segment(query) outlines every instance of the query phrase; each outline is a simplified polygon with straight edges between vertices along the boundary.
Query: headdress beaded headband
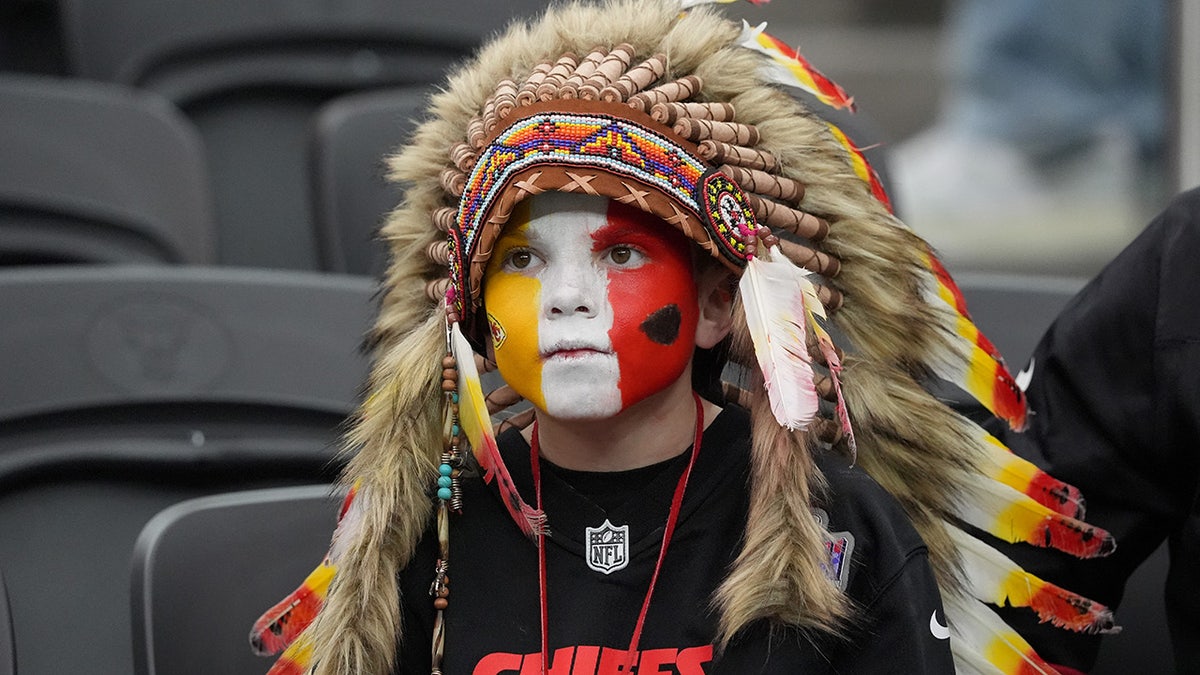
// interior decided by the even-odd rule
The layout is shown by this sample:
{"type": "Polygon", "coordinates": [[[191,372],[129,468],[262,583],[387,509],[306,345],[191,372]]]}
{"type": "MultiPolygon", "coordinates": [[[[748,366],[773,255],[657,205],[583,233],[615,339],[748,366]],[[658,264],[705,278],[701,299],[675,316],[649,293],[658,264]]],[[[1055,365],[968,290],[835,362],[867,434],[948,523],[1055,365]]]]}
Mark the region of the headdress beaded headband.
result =
{"type": "MultiPolygon", "coordinates": [[[[505,81],[468,128],[468,140],[453,150],[457,170],[447,169],[441,183],[460,199],[458,209],[443,208],[433,218],[449,235],[445,247],[433,246],[430,256],[449,265],[449,285],[435,281],[428,288],[433,299],[449,291],[450,305],[467,322],[478,303],[480,280],[494,241],[519,200],[549,190],[603,195],[661,217],[733,269],[740,270],[755,249],[757,220],[817,242],[828,232],[828,222],[795,208],[805,192],[800,182],[771,172],[781,165],[770,153],[754,148],[761,137],[756,127],[736,122],[734,107],[730,103],[686,101],[702,89],[702,80],[694,74],[653,86],[666,69],[666,56],[657,54],[629,69],[633,45],[621,44],[610,51],[599,46],[571,70],[573,53],[539,65],[520,85],[505,81]]],[[[834,276],[841,265],[835,257],[789,241],[785,246],[793,258],[816,273],[834,276]]],[[[838,294],[829,288],[825,299],[836,305],[838,294]]]]}
{"type": "MultiPolygon", "coordinates": [[[[959,664],[1002,672],[1053,672],[1027,645],[980,602],[1030,607],[1043,620],[1081,632],[1112,629],[1108,609],[1034,577],[967,532],[976,527],[1004,540],[1053,547],[1082,556],[1105,555],[1114,545],[1108,534],[1083,522],[1079,492],[1042,473],[923,388],[930,375],[956,384],[1013,427],[1024,425],[1025,401],[994,346],[975,328],[959,290],[927,245],[890,216],[885,193],[862,153],[837,129],[810,115],[770,84],[801,86],[826,103],[848,108],[850,97],[761,27],[739,29],[704,7],[680,14],[678,0],[610,0],[599,6],[573,4],[551,9],[539,23],[512,28],[435,98],[434,115],[392,165],[413,187],[385,230],[395,254],[377,332],[377,359],[368,396],[349,439],[358,448],[344,479],[357,488],[339,524],[329,556],[299,590],[260,620],[253,637],[264,652],[290,644],[272,673],[301,672],[315,661],[318,673],[390,672],[396,645],[379,638],[398,629],[395,573],[409,561],[435,507],[442,554],[430,588],[437,614],[433,662],[441,660],[441,612],[449,606],[449,513],[464,509],[458,480],[472,455],[487,480],[497,481],[516,525],[532,537],[543,525],[542,515],[519,499],[496,448],[490,415],[520,400],[505,386],[484,396],[476,369],[489,367],[469,346],[482,272],[495,240],[518,201],[548,190],[602,195],[654,213],[742,277],[739,294],[744,316],[734,329],[753,343],[753,352],[730,355],[751,368],[768,350],[754,334],[770,331],[760,314],[786,312],[806,337],[790,351],[803,357],[750,394],[730,386],[729,397],[751,409],[756,429],[751,479],[751,510],[741,554],[716,597],[722,642],[751,620],[763,618],[819,630],[837,625],[839,595],[831,584],[809,584],[826,532],[789,505],[810,503],[809,485],[820,479],[808,449],[813,438],[851,448],[857,438],[859,464],[903,504],[928,545],[942,591],[959,664]],[[842,358],[820,317],[829,315],[845,337],[854,376],[838,381],[842,358]],[[781,571],[782,546],[811,553],[781,571]],[[573,35],[608,35],[594,48],[573,35]]],[[[503,423],[523,426],[533,418],[528,409],[503,423]]]]}

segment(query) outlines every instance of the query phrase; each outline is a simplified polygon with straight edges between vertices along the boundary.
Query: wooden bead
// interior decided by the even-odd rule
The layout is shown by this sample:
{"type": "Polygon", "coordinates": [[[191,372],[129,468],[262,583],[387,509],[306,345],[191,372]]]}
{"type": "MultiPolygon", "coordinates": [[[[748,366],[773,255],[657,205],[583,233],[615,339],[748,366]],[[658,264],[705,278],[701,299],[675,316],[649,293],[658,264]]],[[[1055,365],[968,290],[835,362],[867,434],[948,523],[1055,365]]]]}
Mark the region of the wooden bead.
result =
{"type": "Polygon", "coordinates": [[[444,368],[442,375],[444,380],[450,380],[457,381],[457,373],[456,369],[447,367],[448,368],[444,368]]]}
{"type": "Polygon", "coordinates": [[[457,390],[457,380],[447,380],[443,380],[442,386],[442,390],[447,392],[457,390]]]}
{"type": "Polygon", "coordinates": [[[444,369],[456,368],[457,364],[455,358],[451,355],[448,354],[442,358],[442,365],[444,369]]]}
{"type": "Polygon", "coordinates": [[[434,600],[433,603],[434,608],[438,610],[445,610],[448,606],[448,601],[444,598],[439,597],[434,600]]]}

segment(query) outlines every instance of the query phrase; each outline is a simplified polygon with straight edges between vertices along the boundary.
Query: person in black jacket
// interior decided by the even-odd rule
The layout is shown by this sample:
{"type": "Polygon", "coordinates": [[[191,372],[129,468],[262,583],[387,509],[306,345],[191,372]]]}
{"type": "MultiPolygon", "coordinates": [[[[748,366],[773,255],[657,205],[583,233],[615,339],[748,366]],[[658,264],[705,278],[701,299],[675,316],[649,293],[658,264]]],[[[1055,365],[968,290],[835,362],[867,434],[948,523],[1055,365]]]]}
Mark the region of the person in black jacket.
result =
{"type": "MultiPolygon", "coordinates": [[[[1089,520],[1105,527],[1121,543],[1114,554],[1102,560],[1078,561],[1064,557],[1016,553],[1027,568],[1038,570],[1047,580],[1069,581],[1085,595],[1116,606],[1130,575],[1164,540],[1169,542],[1170,566],[1165,589],[1167,615],[1178,673],[1200,673],[1200,302],[1200,188],[1182,193],[1066,306],[1037,346],[1026,368],[1028,400],[1034,414],[1025,433],[1004,432],[1009,447],[1080,489],[1087,497],[1089,520]]],[[[1021,628],[1050,660],[1087,671],[1095,660],[1100,636],[1048,634],[1033,625],[1021,628]]]]}

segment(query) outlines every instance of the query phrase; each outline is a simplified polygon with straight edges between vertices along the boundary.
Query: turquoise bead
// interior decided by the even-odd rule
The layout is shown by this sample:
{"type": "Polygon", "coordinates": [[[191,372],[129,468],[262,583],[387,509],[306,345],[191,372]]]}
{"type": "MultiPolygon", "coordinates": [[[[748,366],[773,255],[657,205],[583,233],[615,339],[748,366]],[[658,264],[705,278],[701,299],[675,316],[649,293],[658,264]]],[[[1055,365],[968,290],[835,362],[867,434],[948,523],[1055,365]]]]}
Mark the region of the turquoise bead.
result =
{"type": "Polygon", "coordinates": [[[452,436],[456,436],[460,435],[460,428],[458,424],[454,424],[452,427],[452,436]]]}
{"type": "Polygon", "coordinates": [[[452,492],[450,488],[446,487],[441,487],[443,488],[439,488],[437,494],[439,498],[444,501],[450,500],[452,496],[452,492]]]}
{"type": "Polygon", "coordinates": [[[451,477],[447,476],[440,476],[437,482],[440,488],[449,488],[452,483],[451,477]]]}
{"type": "Polygon", "coordinates": [[[456,404],[459,402],[459,395],[457,391],[455,391],[451,393],[451,401],[456,404]]]}
{"type": "Polygon", "coordinates": [[[442,463],[439,467],[439,473],[443,476],[450,476],[453,470],[451,466],[446,463],[442,463]]]}

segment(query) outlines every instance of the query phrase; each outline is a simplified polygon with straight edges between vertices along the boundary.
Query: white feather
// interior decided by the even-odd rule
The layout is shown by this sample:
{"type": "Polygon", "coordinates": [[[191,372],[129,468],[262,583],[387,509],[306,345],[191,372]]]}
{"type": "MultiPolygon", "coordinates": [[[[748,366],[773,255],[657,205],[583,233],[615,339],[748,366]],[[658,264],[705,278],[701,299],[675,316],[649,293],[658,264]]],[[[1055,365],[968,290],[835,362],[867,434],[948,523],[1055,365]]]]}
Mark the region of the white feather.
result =
{"type": "Polygon", "coordinates": [[[739,284],[739,288],[748,327],[773,413],[778,422],[789,430],[805,429],[818,412],[819,398],[814,385],[811,358],[806,344],[807,318],[805,295],[812,292],[807,272],[795,265],[776,249],[767,250],[768,258],[757,256],[750,260],[739,284]]]}

